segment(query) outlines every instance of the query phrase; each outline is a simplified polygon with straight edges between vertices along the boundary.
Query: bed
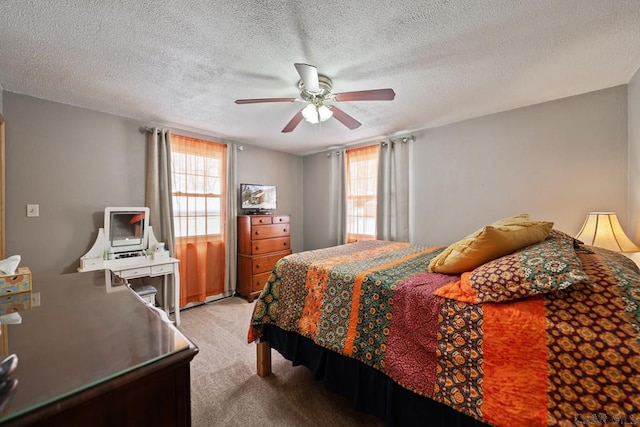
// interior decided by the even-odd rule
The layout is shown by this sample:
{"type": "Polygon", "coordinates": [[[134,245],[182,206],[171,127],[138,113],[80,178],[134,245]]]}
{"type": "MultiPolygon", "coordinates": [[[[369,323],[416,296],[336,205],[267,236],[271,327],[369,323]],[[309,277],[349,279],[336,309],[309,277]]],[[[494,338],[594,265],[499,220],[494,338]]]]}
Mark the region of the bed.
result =
{"type": "Polygon", "coordinates": [[[257,342],[258,374],[269,374],[271,347],[295,364],[306,365],[329,389],[354,399],[354,408],[382,416],[386,425],[483,425],[516,426],[640,423],[640,273],[635,263],[620,253],[585,245],[558,230],[551,229],[543,239],[492,259],[458,274],[434,272],[433,265],[449,248],[399,242],[367,241],[293,254],[278,261],[255,306],[248,333],[248,342],[257,342]]]}

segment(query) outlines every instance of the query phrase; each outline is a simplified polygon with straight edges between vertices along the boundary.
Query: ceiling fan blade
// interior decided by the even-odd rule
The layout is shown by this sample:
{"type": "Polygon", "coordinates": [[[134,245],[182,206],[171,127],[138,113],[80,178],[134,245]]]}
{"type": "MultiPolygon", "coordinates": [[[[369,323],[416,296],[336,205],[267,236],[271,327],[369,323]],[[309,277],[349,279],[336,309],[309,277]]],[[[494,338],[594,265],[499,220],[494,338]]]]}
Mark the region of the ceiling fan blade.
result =
{"type": "Polygon", "coordinates": [[[235,100],[236,105],[237,104],[247,104],[257,103],[280,102],[292,102],[296,101],[296,98],[259,98],[257,99],[239,99],[235,100]]]}
{"type": "Polygon", "coordinates": [[[318,92],[320,89],[319,85],[318,72],[316,67],[308,64],[300,63],[294,63],[295,66],[304,84],[305,89],[310,92],[318,92]]]}
{"type": "Polygon", "coordinates": [[[330,106],[333,113],[333,117],[350,129],[355,129],[361,126],[361,123],[351,116],[335,106],[330,106]]]}
{"type": "Polygon", "coordinates": [[[297,126],[303,118],[302,111],[301,109],[300,111],[296,113],[286,126],[283,128],[281,132],[286,133],[292,132],[297,126]]]}
{"type": "Polygon", "coordinates": [[[390,88],[381,89],[369,90],[347,92],[339,93],[334,95],[334,99],[337,101],[363,101],[367,100],[376,101],[384,101],[393,100],[395,97],[395,92],[390,88]]]}

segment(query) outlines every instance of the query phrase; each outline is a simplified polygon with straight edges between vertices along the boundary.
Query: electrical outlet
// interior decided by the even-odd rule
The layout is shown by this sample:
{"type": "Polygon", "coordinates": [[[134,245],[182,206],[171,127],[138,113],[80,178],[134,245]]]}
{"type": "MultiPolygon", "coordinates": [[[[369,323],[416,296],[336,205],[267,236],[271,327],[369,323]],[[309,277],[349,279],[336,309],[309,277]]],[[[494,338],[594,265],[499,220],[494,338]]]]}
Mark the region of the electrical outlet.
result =
{"type": "Polygon", "coordinates": [[[31,297],[31,307],[36,307],[40,306],[40,292],[32,292],[31,297]]]}
{"type": "Polygon", "coordinates": [[[39,204],[27,204],[27,217],[39,217],[39,204]]]}

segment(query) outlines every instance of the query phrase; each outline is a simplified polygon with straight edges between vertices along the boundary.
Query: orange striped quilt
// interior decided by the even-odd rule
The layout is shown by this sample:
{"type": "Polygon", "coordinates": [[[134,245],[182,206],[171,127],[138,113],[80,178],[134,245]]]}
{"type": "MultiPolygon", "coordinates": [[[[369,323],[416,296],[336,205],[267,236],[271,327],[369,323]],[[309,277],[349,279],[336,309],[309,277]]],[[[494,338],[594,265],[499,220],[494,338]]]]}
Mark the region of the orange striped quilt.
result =
{"type": "Polygon", "coordinates": [[[462,283],[469,275],[453,276],[427,272],[428,263],[443,248],[396,242],[368,241],[290,255],[279,261],[256,304],[247,339],[251,343],[260,337],[262,325],[269,323],[309,338],[319,345],[362,362],[383,372],[403,387],[452,407],[477,419],[499,426],[527,426],[639,423],[640,417],[640,272],[619,254],[604,250],[575,252],[590,279],[564,289],[509,301],[480,303],[475,304],[435,295],[438,289],[462,283]]]}

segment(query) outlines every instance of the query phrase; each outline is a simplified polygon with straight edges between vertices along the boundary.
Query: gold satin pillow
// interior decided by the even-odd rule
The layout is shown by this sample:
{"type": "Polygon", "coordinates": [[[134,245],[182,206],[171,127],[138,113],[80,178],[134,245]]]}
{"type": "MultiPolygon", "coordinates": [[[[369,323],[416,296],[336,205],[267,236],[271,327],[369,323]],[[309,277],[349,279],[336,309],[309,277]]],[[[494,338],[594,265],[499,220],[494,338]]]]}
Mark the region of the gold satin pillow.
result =
{"type": "Polygon", "coordinates": [[[483,264],[535,243],[539,242],[547,238],[553,226],[553,222],[539,221],[531,221],[527,213],[499,220],[454,243],[445,249],[429,263],[429,271],[447,274],[459,274],[470,271],[483,264]]]}

